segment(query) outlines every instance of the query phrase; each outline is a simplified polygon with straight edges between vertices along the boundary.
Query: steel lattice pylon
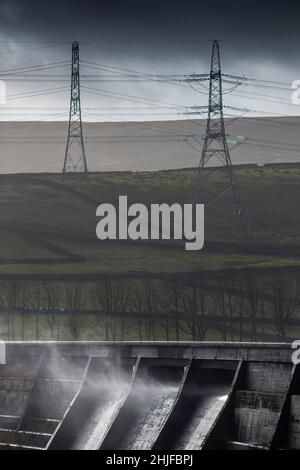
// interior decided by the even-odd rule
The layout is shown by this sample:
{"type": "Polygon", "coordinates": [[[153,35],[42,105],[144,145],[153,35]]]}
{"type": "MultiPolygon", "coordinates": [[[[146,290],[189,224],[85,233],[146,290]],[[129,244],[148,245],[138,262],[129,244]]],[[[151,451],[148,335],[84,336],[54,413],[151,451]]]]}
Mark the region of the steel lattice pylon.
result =
{"type": "Polygon", "coordinates": [[[207,177],[207,170],[204,172],[203,170],[211,159],[216,158],[221,162],[221,168],[227,172],[229,183],[228,187],[210,201],[206,203],[206,206],[210,206],[227,192],[231,190],[233,198],[233,213],[239,217],[242,223],[249,231],[249,225],[247,215],[241,199],[237,185],[236,178],[232,164],[230,154],[226,137],[223,110],[223,100],[222,79],[220,59],[220,53],[218,41],[214,41],[212,51],[209,90],[209,98],[208,115],[206,133],[201,157],[193,190],[192,199],[193,204],[196,204],[202,189],[203,180],[207,177]]]}
{"type": "Polygon", "coordinates": [[[79,46],[78,42],[73,42],[72,47],[72,64],[71,87],[71,94],[69,120],[68,135],[63,169],[63,173],[72,173],[76,172],[83,173],[87,173],[87,166],[82,126],[80,94],[80,73],[79,50],[79,46]]]}

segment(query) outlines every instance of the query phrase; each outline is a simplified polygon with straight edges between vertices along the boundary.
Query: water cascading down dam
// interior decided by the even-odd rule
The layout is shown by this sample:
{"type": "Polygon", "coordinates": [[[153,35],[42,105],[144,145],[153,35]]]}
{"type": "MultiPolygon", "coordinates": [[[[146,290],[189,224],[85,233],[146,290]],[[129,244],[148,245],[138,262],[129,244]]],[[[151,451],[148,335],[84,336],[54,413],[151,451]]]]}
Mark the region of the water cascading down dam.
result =
{"type": "Polygon", "coordinates": [[[292,348],[290,344],[238,343],[165,343],[50,342],[6,342],[4,346],[5,358],[0,365],[0,450],[50,450],[54,449],[101,450],[141,450],[264,449],[300,449],[300,366],[292,363],[292,348]]]}

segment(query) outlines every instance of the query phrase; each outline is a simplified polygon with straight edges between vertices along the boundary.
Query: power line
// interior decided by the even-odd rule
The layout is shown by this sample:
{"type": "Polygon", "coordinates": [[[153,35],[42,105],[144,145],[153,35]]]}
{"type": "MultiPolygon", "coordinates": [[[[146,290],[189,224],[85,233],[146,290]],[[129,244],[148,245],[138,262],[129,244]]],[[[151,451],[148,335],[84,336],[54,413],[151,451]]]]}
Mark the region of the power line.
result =
{"type": "Polygon", "coordinates": [[[96,89],[91,87],[83,86],[82,89],[91,93],[102,96],[107,96],[118,99],[121,98],[125,99],[127,101],[131,101],[143,103],[148,103],[161,104],[166,106],[170,106],[175,108],[185,110],[186,106],[175,104],[177,103],[171,103],[153,99],[141,97],[134,95],[116,92],[100,89],[96,89]]]}
{"type": "Polygon", "coordinates": [[[67,90],[67,87],[55,87],[57,88],[53,88],[41,90],[32,91],[30,92],[7,96],[6,99],[8,101],[18,99],[28,98],[45,95],[56,93],[59,93],[67,90]]]}
{"type": "Polygon", "coordinates": [[[0,71],[0,76],[10,75],[12,73],[16,73],[20,74],[28,72],[33,72],[31,71],[37,70],[53,68],[57,68],[64,67],[70,65],[70,61],[58,61],[56,62],[49,63],[43,64],[39,64],[23,67],[8,69],[0,71]]]}

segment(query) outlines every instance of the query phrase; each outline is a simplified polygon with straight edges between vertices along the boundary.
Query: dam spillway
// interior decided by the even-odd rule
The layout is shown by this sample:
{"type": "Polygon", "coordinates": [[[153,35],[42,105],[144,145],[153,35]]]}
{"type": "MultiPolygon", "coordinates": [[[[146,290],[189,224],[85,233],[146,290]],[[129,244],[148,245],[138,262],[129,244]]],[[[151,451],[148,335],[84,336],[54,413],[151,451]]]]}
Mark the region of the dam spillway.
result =
{"type": "Polygon", "coordinates": [[[292,348],[290,344],[258,343],[194,343],[84,342],[8,342],[3,344],[6,358],[0,366],[0,450],[50,450],[54,449],[99,450],[147,450],[264,449],[300,449],[300,381],[299,366],[292,363],[292,348]]]}

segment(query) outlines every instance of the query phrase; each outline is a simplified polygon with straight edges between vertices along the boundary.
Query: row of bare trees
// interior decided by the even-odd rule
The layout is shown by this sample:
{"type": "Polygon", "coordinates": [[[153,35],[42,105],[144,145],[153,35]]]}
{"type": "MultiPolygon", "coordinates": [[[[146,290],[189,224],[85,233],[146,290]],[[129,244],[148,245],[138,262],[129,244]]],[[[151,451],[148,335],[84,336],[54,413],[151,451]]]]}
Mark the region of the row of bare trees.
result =
{"type": "Polygon", "coordinates": [[[298,276],[292,273],[278,271],[266,276],[244,276],[232,275],[216,276],[214,280],[194,279],[188,281],[176,280],[165,282],[147,280],[126,282],[103,282],[93,285],[81,283],[59,284],[54,283],[32,284],[7,282],[0,285],[0,338],[9,340],[22,339],[89,339],[122,340],[132,339],[145,340],[186,340],[201,341],[209,339],[221,339],[225,341],[262,340],[284,340],[293,336],[293,328],[299,321],[300,284],[298,276]]]}

